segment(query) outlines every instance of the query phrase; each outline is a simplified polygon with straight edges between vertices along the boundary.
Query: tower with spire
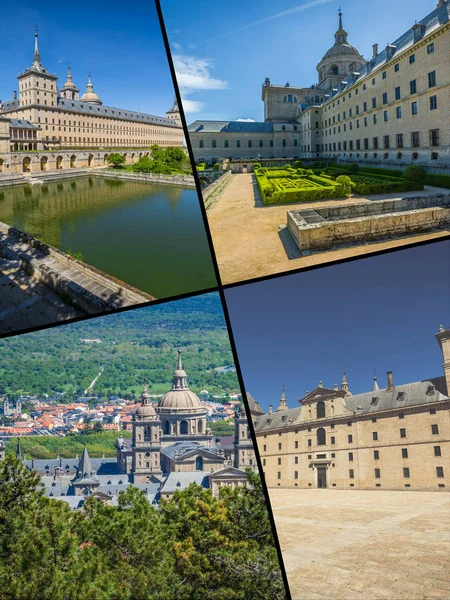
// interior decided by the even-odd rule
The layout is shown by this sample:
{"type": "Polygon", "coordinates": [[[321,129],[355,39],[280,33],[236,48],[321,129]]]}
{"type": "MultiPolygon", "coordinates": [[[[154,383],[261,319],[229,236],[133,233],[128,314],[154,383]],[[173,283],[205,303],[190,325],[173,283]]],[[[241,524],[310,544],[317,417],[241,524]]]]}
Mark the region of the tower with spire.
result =
{"type": "Polygon", "coordinates": [[[350,396],[352,394],[351,393],[349,389],[349,385],[347,381],[345,368],[343,374],[341,385],[341,390],[344,391],[346,396],[350,396]]]}
{"type": "Polygon", "coordinates": [[[60,90],[60,94],[62,98],[75,100],[79,100],[79,88],[77,88],[73,82],[70,66],[69,63],[66,81],[64,85],[60,90]]]}
{"type": "Polygon", "coordinates": [[[71,482],[73,490],[75,495],[90,495],[100,486],[100,482],[97,478],[90,459],[86,444],[85,444],[77,470],[76,476],[71,482]]]}
{"type": "Polygon", "coordinates": [[[167,118],[173,120],[177,122],[177,124],[181,125],[181,118],[178,103],[176,96],[175,96],[173,105],[170,110],[166,112],[167,118]]]}
{"type": "Polygon", "coordinates": [[[289,410],[286,399],[284,386],[283,384],[281,399],[280,398],[280,403],[277,409],[276,408],[276,412],[282,411],[289,410]]]}
{"type": "Polygon", "coordinates": [[[147,383],[145,379],[143,392],[141,398],[141,406],[139,406],[133,418],[132,429],[132,475],[134,483],[146,483],[151,481],[152,477],[157,477],[162,475],[161,466],[161,422],[150,400],[150,396],[148,392],[147,383]]]}
{"type": "Polygon", "coordinates": [[[256,463],[252,440],[250,434],[247,418],[244,405],[241,405],[235,414],[234,457],[234,468],[244,469],[255,465],[256,463]]]}
{"type": "Polygon", "coordinates": [[[34,114],[41,106],[57,107],[57,76],[49,73],[47,69],[42,65],[38,39],[39,36],[37,26],[34,35],[35,41],[34,46],[33,61],[31,66],[18,76],[19,88],[19,92],[18,103],[20,107],[29,107],[32,114],[31,122],[38,122],[38,118],[34,114]]]}

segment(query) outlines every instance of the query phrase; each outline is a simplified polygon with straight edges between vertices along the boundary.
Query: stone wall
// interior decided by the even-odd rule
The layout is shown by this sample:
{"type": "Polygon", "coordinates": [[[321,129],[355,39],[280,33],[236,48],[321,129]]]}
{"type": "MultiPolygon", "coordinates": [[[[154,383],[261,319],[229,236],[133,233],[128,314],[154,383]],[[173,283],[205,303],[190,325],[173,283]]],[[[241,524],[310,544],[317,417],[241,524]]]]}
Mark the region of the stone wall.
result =
{"type": "Polygon", "coordinates": [[[177,175],[173,176],[161,174],[145,173],[132,173],[109,170],[99,170],[88,174],[110,178],[132,180],[141,182],[143,181],[156,184],[168,184],[174,186],[180,186],[186,188],[196,189],[194,177],[190,175],[177,175]]]}
{"type": "Polygon", "coordinates": [[[349,244],[357,244],[404,235],[414,232],[426,231],[438,227],[444,227],[450,224],[450,196],[406,198],[396,200],[376,201],[323,209],[287,211],[288,228],[300,250],[322,250],[349,244]]]}

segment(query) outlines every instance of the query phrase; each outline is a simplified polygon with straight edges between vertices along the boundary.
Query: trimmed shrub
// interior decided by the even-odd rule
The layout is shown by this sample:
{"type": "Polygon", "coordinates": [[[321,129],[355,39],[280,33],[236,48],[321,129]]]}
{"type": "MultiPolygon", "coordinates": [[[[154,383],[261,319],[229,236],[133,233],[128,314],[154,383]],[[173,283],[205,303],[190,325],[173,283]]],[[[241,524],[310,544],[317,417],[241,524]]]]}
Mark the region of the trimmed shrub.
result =
{"type": "Polygon", "coordinates": [[[286,164],[284,167],[285,170],[288,170],[292,168],[293,167],[289,164],[286,164]]]}
{"type": "Polygon", "coordinates": [[[450,188],[450,175],[434,174],[427,174],[424,183],[427,185],[446,188],[450,188]]]}
{"type": "Polygon", "coordinates": [[[418,165],[410,165],[405,169],[403,173],[403,177],[409,181],[419,182],[423,182],[426,178],[426,172],[424,168],[418,165]]]}
{"type": "Polygon", "coordinates": [[[336,183],[337,183],[343,187],[346,196],[350,196],[352,192],[352,190],[356,187],[349,176],[345,175],[341,175],[336,178],[336,183]]]}
{"type": "Polygon", "coordinates": [[[304,166],[303,165],[302,161],[298,160],[297,159],[294,163],[294,168],[299,169],[300,169],[304,166]]]}
{"type": "Polygon", "coordinates": [[[215,163],[213,166],[213,170],[219,170],[219,163],[215,163]]]}
{"type": "Polygon", "coordinates": [[[378,175],[385,175],[390,177],[399,178],[403,178],[403,171],[385,168],[366,167],[364,166],[359,168],[359,173],[370,173],[378,175]]]}
{"type": "Polygon", "coordinates": [[[256,169],[260,169],[261,168],[261,164],[259,162],[255,162],[253,165],[254,172],[256,169]]]}

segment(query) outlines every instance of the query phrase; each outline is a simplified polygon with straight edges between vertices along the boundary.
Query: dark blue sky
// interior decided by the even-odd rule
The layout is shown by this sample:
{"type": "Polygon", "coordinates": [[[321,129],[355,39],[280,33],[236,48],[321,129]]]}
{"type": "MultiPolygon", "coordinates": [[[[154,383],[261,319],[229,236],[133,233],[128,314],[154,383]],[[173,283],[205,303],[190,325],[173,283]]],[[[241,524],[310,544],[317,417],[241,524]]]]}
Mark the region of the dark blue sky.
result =
{"type": "Polygon", "coordinates": [[[341,382],[343,366],[346,367],[350,389],[354,394],[371,390],[373,373],[376,368],[380,387],[386,387],[386,372],[392,369],[395,383],[400,384],[443,375],[441,350],[434,336],[440,324],[450,327],[450,240],[273,279],[228,290],[226,296],[237,350],[246,388],[267,411],[269,403],[278,406],[283,382],[289,407],[294,407],[307,390],[313,390],[321,379],[326,388],[341,382]]]}
{"type": "MultiPolygon", "coordinates": [[[[263,120],[263,104],[261,100],[261,86],[267,76],[275,84],[289,84],[307,87],[317,82],[316,66],[326,52],[334,43],[334,34],[338,26],[338,11],[340,0],[264,0],[248,2],[229,0],[225,3],[200,0],[191,3],[184,0],[160,0],[170,41],[180,77],[188,124],[197,118],[214,120],[241,119],[263,120]]],[[[393,41],[436,8],[437,0],[378,0],[374,2],[355,0],[342,0],[343,24],[349,35],[349,43],[355,46],[366,59],[372,57],[372,44],[378,43],[380,50],[393,41]]]]}
{"type": "Polygon", "coordinates": [[[3,0],[1,4],[0,31],[0,62],[1,66],[0,97],[3,101],[11,99],[14,91],[18,89],[17,75],[33,63],[34,27],[38,25],[41,57],[43,65],[51,72],[59,76],[58,84],[62,87],[65,81],[69,61],[74,82],[80,89],[80,95],[85,91],[89,70],[94,87],[104,104],[163,116],[172,105],[174,95],[173,86],[156,11],[153,1],[144,2],[133,0],[123,2],[102,0],[88,3],[73,2],[40,2],[3,0]]]}

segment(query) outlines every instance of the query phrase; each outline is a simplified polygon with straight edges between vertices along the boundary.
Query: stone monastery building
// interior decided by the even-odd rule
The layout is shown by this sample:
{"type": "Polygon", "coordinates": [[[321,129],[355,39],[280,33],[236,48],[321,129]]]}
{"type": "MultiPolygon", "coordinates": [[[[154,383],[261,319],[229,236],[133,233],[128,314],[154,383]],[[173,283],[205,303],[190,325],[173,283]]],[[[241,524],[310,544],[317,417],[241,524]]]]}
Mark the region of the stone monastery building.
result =
{"type": "MultiPolygon", "coordinates": [[[[105,106],[95,91],[89,74],[85,93],[80,96],[79,89],[74,83],[69,65],[66,82],[62,87],[58,87],[58,77],[43,66],[38,45],[38,34],[36,31],[33,64],[18,76],[18,94],[15,90],[13,100],[0,102],[0,153],[44,150],[79,149],[130,149],[149,148],[153,145],[183,147],[183,131],[176,99],[166,117],[155,116],[126,109],[105,106]]],[[[6,171],[6,164],[0,170],[6,171]]]]}
{"type": "Polygon", "coordinates": [[[450,485],[450,330],[441,327],[435,337],[442,349],[444,376],[402,384],[395,383],[393,373],[388,371],[386,387],[380,389],[376,376],[371,390],[361,394],[352,395],[345,372],[340,387],[325,388],[322,383],[299,400],[299,407],[289,408],[283,391],[278,409],[265,414],[251,396],[252,416],[266,480],[268,487],[309,488],[419,490],[433,490],[448,489],[450,485]]]}
{"type": "Polygon", "coordinates": [[[450,5],[448,0],[440,0],[433,11],[380,51],[378,44],[373,44],[373,56],[366,60],[350,42],[339,10],[339,21],[334,43],[317,65],[318,82],[309,87],[273,84],[268,77],[262,85],[262,100],[264,104],[264,122],[212,121],[197,120],[188,127],[196,162],[217,162],[224,159],[320,159],[380,166],[402,167],[412,163],[419,164],[437,172],[443,172],[450,167],[450,5]]]}
{"type": "MultiPolygon", "coordinates": [[[[174,373],[172,387],[156,405],[152,404],[145,383],[140,405],[133,417],[131,439],[119,437],[116,444],[116,458],[90,458],[86,445],[80,459],[26,460],[25,464],[40,474],[45,487],[46,495],[66,502],[75,509],[81,507],[86,497],[92,495],[107,502],[115,504],[120,491],[131,485],[144,490],[150,502],[156,505],[161,498],[169,498],[175,491],[183,489],[194,483],[210,489],[217,496],[222,485],[240,486],[246,484],[246,467],[255,468],[256,462],[245,411],[242,405],[235,415],[235,435],[231,454],[216,441],[206,423],[206,411],[199,398],[189,389],[179,350],[177,367],[174,373]]],[[[16,454],[22,461],[22,454],[19,440],[16,454]]],[[[0,459],[4,458],[4,448],[0,440],[0,459]]]]}

